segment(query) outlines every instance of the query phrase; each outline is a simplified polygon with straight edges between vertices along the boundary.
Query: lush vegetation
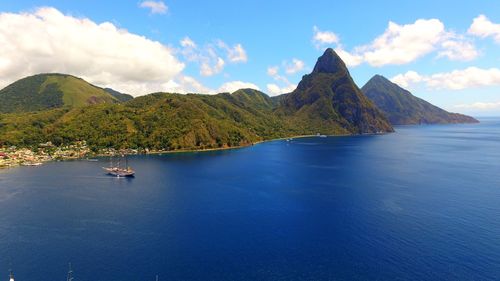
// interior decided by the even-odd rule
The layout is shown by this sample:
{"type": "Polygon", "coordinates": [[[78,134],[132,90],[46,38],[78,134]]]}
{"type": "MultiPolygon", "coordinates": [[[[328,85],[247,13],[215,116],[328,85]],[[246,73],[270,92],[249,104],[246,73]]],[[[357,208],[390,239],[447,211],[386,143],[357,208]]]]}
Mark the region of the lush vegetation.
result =
{"type": "Polygon", "coordinates": [[[21,114],[8,114],[0,115],[0,145],[34,146],[49,141],[56,145],[67,144],[80,140],[86,140],[89,145],[95,149],[111,147],[118,148],[142,148],[171,150],[220,148],[247,145],[261,140],[286,136],[290,131],[281,120],[273,115],[270,98],[265,94],[252,90],[241,90],[231,94],[225,93],[213,96],[192,94],[188,95],[157,93],[137,98],[122,104],[103,104],[71,109],[67,108],[21,114]]]}
{"type": "Polygon", "coordinates": [[[67,106],[76,107],[102,103],[118,103],[118,99],[101,88],[95,86],[88,83],[82,79],[70,75],[60,74],[40,74],[21,79],[8,86],[0,91],[0,113],[28,112],[42,110],[57,108],[67,106]]]}
{"type": "Polygon", "coordinates": [[[375,75],[362,87],[362,91],[387,115],[391,123],[395,125],[418,124],[453,123],[477,123],[478,121],[472,117],[456,113],[451,113],[433,105],[422,99],[416,97],[406,90],[393,83],[384,77],[379,75],[375,75]]]}
{"type": "Polygon", "coordinates": [[[318,132],[325,134],[354,134],[388,132],[393,130],[386,118],[360,90],[353,81],[345,65],[338,55],[331,49],[327,49],[319,59],[312,73],[303,77],[295,91],[281,98],[281,104],[276,111],[289,122],[295,124],[302,133],[311,134],[318,132]]]}
{"type": "Polygon", "coordinates": [[[20,88],[37,92],[50,101],[49,107],[35,99],[36,94],[28,95],[25,102],[32,106],[21,108],[11,107],[3,112],[32,111],[23,113],[11,113],[0,115],[0,146],[10,145],[35,147],[42,143],[51,142],[56,145],[65,145],[84,140],[94,150],[109,148],[125,149],[185,150],[222,148],[247,145],[264,140],[297,135],[322,134],[354,134],[388,132],[393,130],[385,117],[354,83],[345,65],[331,48],[319,59],[313,72],[305,76],[296,90],[289,94],[272,98],[256,90],[244,89],[231,93],[223,93],[216,95],[156,93],[132,99],[126,95],[109,89],[105,91],[70,75],[43,75],[26,78],[9,86],[12,96],[24,96],[20,88]],[[49,88],[50,94],[44,93],[49,88]]]}

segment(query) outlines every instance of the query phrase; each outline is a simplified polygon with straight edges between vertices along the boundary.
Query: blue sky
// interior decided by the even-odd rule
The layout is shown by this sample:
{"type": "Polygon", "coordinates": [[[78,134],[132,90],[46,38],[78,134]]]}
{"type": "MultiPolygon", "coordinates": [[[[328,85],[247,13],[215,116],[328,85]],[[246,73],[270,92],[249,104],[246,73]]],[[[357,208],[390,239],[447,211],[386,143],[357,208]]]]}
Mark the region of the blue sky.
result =
{"type": "Polygon", "coordinates": [[[190,1],[183,0],[136,1],[35,1],[0,1],[0,41],[5,47],[0,49],[0,84],[5,85],[21,77],[39,72],[68,72],[82,77],[100,86],[108,86],[136,95],[154,91],[205,92],[231,91],[239,87],[256,87],[271,95],[289,91],[300,81],[301,76],[311,71],[318,56],[328,47],[336,49],[349,66],[353,78],[360,87],[375,74],[381,74],[407,88],[414,94],[448,110],[477,115],[500,115],[500,7],[497,1],[406,1],[190,1]]]}

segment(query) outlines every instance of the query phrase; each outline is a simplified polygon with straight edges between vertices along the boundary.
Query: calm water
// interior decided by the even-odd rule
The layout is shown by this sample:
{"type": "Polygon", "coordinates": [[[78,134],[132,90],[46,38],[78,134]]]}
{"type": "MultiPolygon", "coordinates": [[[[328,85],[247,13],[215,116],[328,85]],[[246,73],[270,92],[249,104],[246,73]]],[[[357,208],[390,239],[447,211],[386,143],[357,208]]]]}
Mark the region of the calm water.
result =
{"type": "Polygon", "coordinates": [[[26,167],[0,171],[0,277],[7,281],[8,266],[12,263],[18,281],[46,281],[65,280],[68,262],[72,262],[77,281],[153,281],[157,273],[161,280],[500,280],[500,120],[484,119],[480,125],[413,126],[397,128],[397,133],[380,136],[309,138],[291,141],[276,141],[232,151],[130,157],[131,163],[137,171],[137,177],[130,180],[105,177],[100,169],[107,161],[95,162],[78,161],[56,162],[39,167],[26,167]]]}

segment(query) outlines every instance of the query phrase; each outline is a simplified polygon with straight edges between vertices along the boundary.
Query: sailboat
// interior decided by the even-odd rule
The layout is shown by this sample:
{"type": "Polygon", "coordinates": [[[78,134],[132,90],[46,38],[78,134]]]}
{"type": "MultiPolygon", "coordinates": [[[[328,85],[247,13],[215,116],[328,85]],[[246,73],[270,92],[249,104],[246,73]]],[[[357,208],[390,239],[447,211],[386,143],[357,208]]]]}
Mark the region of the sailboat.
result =
{"type": "Polygon", "coordinates": [[[103,168],[107,173],[109,175],[117,177],[133,177],[135,176],[135,172],[128,164],[128,160],[126,156],[121,157],[125,159],[125,167],[121,167],[121,158],[118,158],[116,165],[113,164],[113,160],[111,156],[110,159],[110,166],[108,167],[103,167],[103,168]]]}

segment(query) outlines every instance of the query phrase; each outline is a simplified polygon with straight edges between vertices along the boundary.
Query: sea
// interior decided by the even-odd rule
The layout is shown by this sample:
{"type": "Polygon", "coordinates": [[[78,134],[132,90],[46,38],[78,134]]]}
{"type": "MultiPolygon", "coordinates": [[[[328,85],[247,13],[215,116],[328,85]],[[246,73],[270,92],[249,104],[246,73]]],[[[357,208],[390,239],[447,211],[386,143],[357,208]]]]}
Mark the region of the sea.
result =
{"type": "Polygon", "coordinates": [[[240,149],[220,151],[130,156],[129,163],[136,171],[136,178],[113,178],[104,174],[102,167],[108,165],[108,159],[50,162],[38,167],[22,167],[0,170],[0,280],[8,280],[8,269],[12,269],[17,281],[66,281],[69,263],[76,281],[235,280],[500,280],[500,118],[482,118],[480,124],[400,126],[392,134],[336,137],[313,137],[271,141],[240,149]]]}

